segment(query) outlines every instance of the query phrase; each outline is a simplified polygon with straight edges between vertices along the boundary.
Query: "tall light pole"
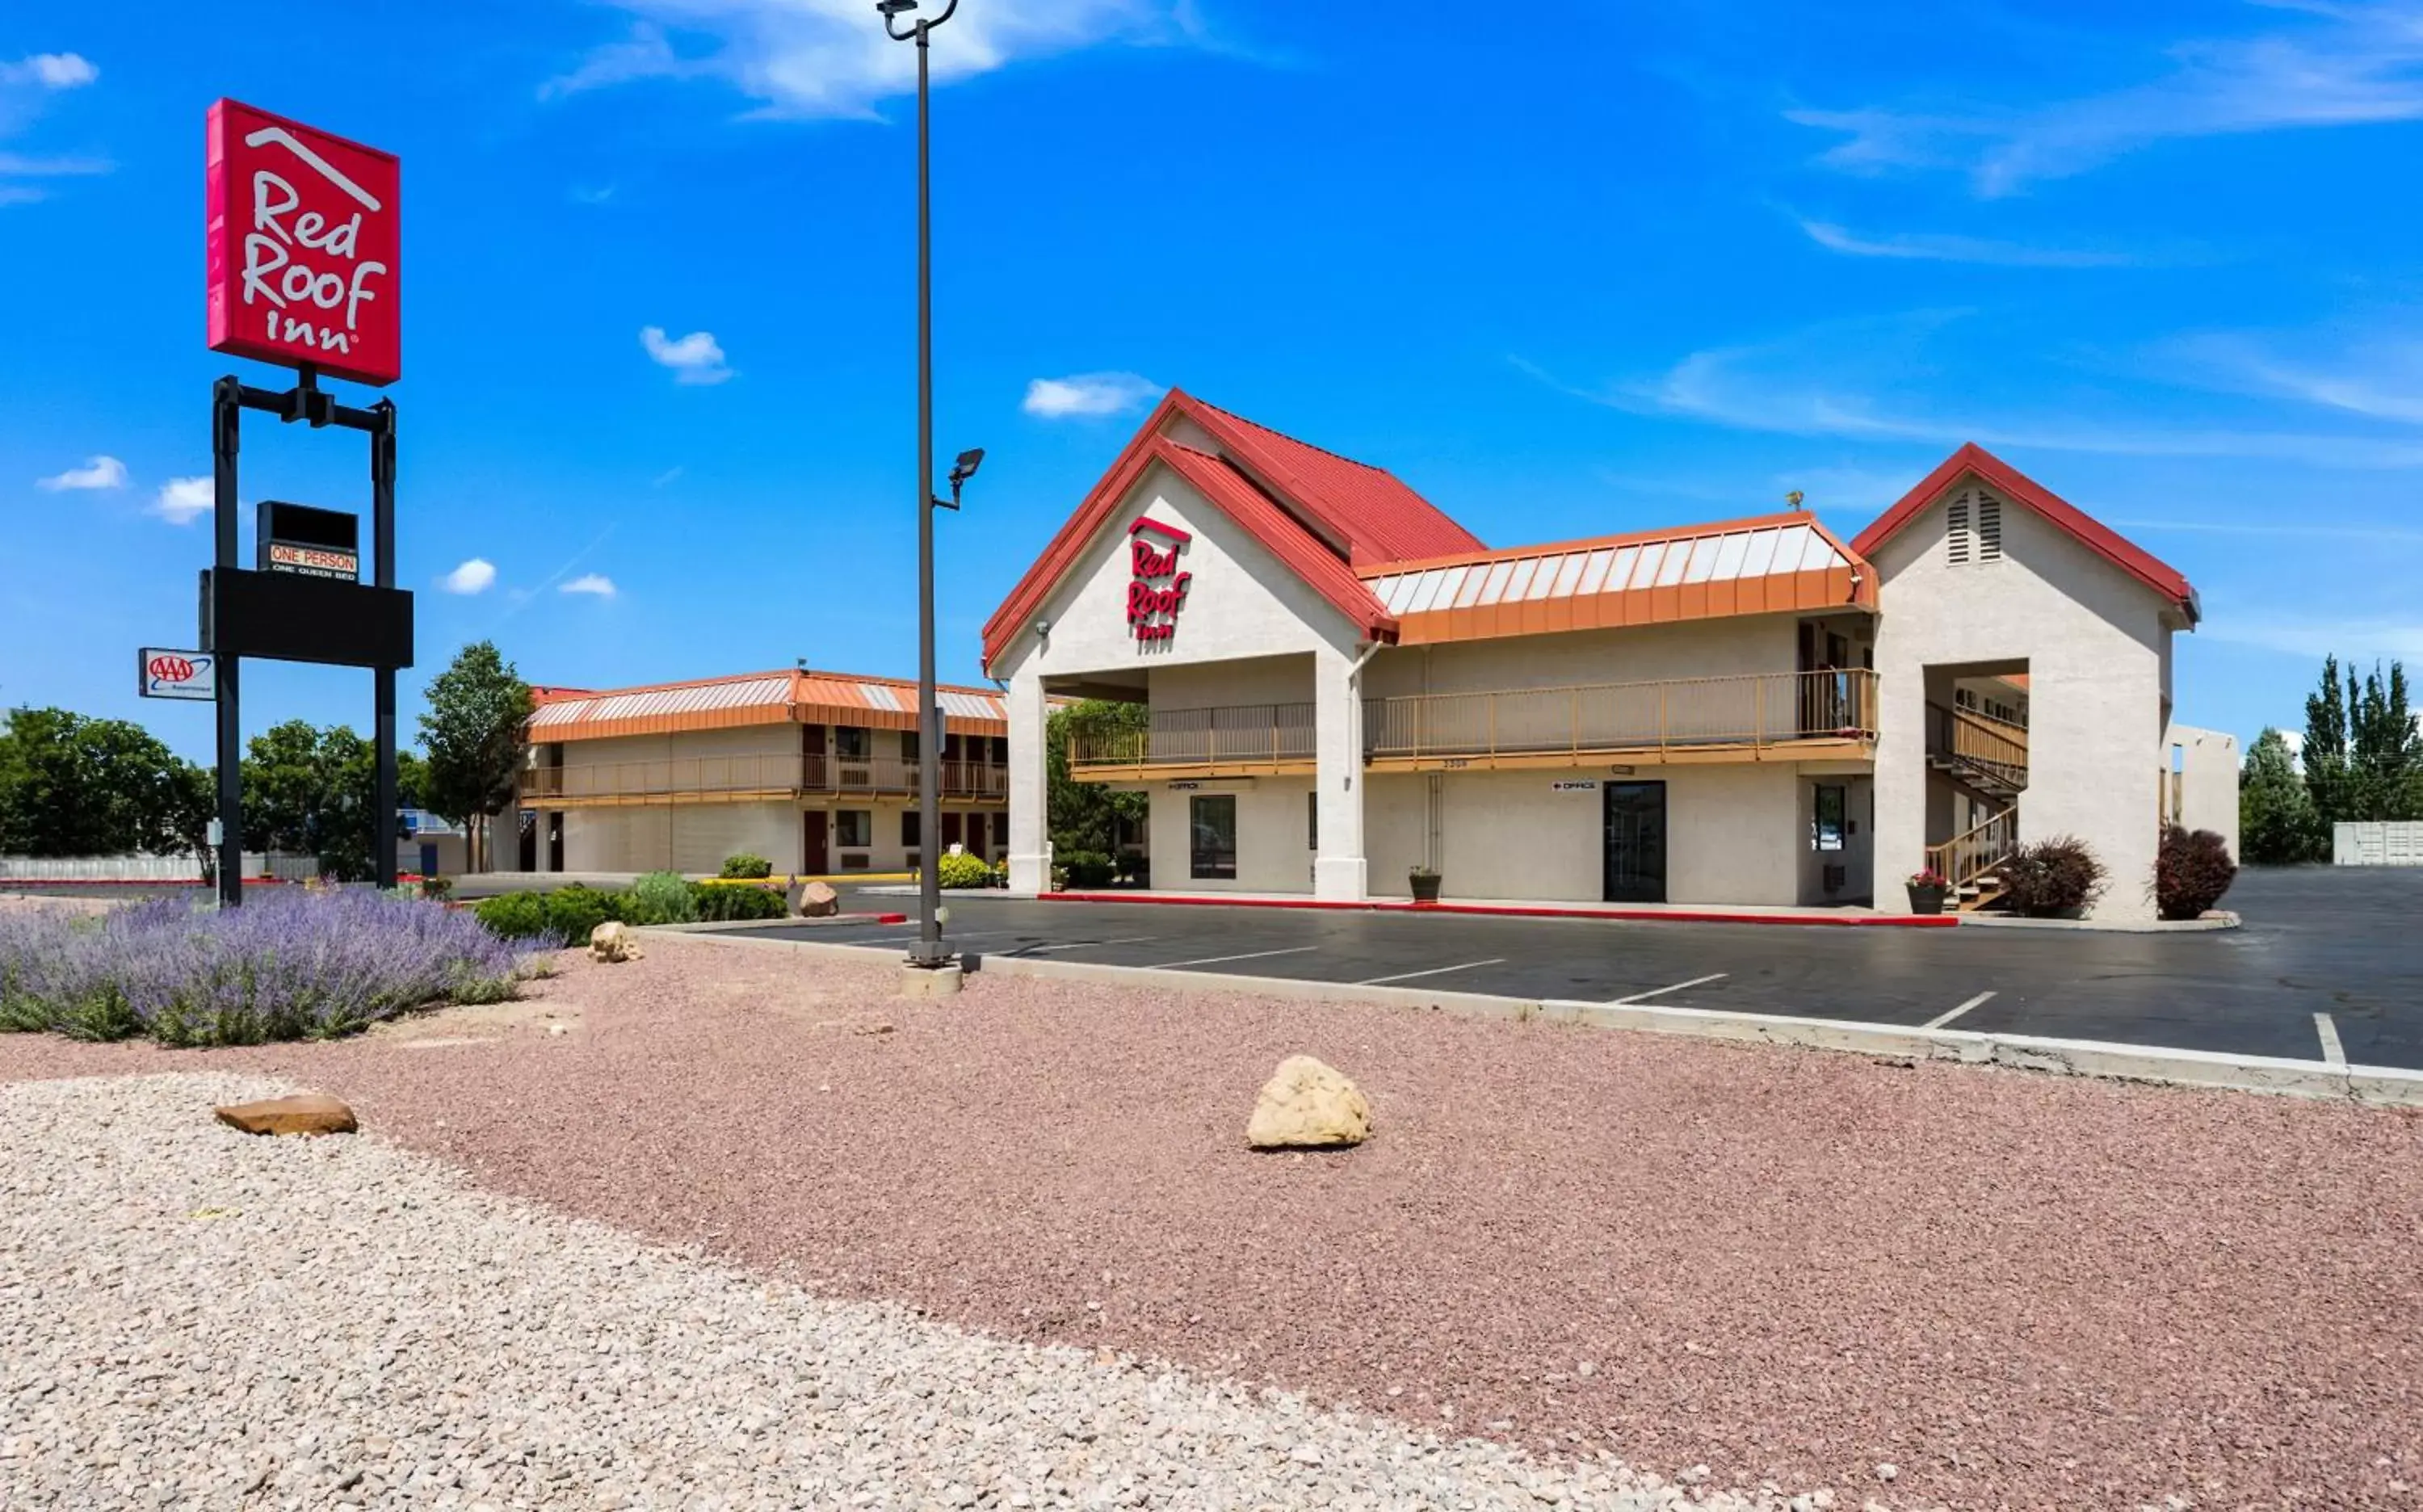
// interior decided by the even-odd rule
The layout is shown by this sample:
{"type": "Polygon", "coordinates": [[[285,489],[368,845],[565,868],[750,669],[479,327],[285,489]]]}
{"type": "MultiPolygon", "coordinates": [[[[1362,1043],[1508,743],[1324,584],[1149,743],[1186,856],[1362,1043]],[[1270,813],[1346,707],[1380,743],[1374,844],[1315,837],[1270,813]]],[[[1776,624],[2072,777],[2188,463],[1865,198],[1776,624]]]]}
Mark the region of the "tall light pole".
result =
{"type": "Polygon", "coordinates": [[[931,339],[928,32],[950,19],[959,0],[948,0],[938,16],[912,19],[908,31],[899,30],[899,18],[917,9],[921,0],[878,0],[890,40],[915,42],[917,62],[917,304],[918,379],[917,501],[919,541],[919,707],[920,904],[919,936],[907,956],[911,966],[939,968],[949,963],[952,955],[942,939],[939,879],[941,752],[943,731],[936,685],[934,542],[932,454],[932,349],[931,339]]]}

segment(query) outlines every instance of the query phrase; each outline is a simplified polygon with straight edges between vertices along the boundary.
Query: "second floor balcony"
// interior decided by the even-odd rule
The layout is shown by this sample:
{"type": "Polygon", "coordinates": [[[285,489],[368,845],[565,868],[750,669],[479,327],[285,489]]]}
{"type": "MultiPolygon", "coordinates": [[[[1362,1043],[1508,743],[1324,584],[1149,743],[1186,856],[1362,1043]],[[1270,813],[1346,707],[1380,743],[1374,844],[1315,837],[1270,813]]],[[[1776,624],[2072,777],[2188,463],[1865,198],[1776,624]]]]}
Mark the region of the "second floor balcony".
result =
{"type": "MultiPolygon", "coordinates": [[[[769,754],[579,763],[528,769],[521,773],[521,803],[570,806],[686,803],[783,802],[826,797],[911,798],[921,793],[920,764],[898,757],[853,757],[836,755],[769,754]]],[[[993,762],[942,761],[940,797],[949,801],[1006,803],[1008,790],[1007,768],[993,762]]]]}
{"type": "MultiPolygon", "coordinates": [[[[1362,760],[1371,772],[1572,767],[1607,760],[1663,763],[1873,758],[1877,728],[1876,674],[1860,668],[1414,695],[1365,700],[1362,760]]],[[[1069,751],[1071,775],[1092,781],[1311,773],[1318,759],[1314,704],[1307,702],[1153,711],[1148,730],[1082,731],[1069,751]]]]}

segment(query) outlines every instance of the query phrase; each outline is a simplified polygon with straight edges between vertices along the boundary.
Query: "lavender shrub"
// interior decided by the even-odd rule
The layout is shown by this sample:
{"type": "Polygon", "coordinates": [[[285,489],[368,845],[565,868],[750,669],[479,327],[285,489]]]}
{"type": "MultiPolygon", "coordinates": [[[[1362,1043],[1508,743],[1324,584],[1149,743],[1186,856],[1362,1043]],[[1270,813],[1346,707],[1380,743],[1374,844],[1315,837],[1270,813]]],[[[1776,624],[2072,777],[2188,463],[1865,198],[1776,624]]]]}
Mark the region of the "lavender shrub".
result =
{"type": "Polygon", "coordinates": [[[513,995],[532,949],[553,942],[503,943],[467,914],[364,888],[280,892],[227,911],[164,898],[117,909],[97,919],[34,911],[0,915],[0,1028],[54,1031],[83,1039],[110,1040],[144,1035],[169,1045],[228,1045],[342,1035],[414,1009],[440,1003],[495,1002],[513,995]]]}

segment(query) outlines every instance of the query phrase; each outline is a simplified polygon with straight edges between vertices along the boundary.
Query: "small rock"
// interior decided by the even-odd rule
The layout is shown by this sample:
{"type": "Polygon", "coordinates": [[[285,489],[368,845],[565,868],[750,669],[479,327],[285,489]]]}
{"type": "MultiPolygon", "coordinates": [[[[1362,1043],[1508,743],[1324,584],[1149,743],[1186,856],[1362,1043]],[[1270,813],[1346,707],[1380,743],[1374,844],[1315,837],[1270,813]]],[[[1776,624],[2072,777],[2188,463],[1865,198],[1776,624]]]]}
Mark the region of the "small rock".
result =
{"type": "Polygon", "coordinates": [[[599,962],[615,963],[642,959],[644,954],[627,927],[620,921],[611,920],[596,925],[592,933],[590,947],[592,958],[599,962]]]}
{"type": "Polygon", "coordinates": [[[887,1021],[873,1021],[853,1026],[852,1033],[863,1036],[876,1036],[888,1035],[895,1032],[895,1026],[887,1021]]]}
{"type": "Polygon", "coordinates": [[[1575,1372],[1580,1377],[1586,1378],[1594,1376],[1596,1368],[1595,1362],[1586,1361],[1578,1363],[1575,1372]]]}
{"type": "Polygon", "coordinates": [[[562,1036],[569,1033],[569,1027],[561,1023],[556,1023],[548,1025],[547,1033],[551,1036],[562,1036]]]}
{"type": "Polygon", "coordinates": [[[314,1093],[214,1107],[218,1120],[245,1133],[265,1135],[317,1135],[356,1132],[358,1123],[349,1106],[331,1096],[314,1093]]]}
{"type": "Polygon", "coordinates": [[[1891,1482],[1898,1477],[1898,1466],[1892,1463],[1878,1463],[1875,1468],[1875,1473],[1880,1481],[1891,1482]]]}
{"type": "Polygon", "coordinates": [[[1246,1133],[1247,1145],[1256,1149],[1329,1148],[1356,1146],[1370,1137],[1370,1112],[1368,1099],[1349,1077],[1308,1055],[1285,1059],[1259,1095],[1246,1133]]]}

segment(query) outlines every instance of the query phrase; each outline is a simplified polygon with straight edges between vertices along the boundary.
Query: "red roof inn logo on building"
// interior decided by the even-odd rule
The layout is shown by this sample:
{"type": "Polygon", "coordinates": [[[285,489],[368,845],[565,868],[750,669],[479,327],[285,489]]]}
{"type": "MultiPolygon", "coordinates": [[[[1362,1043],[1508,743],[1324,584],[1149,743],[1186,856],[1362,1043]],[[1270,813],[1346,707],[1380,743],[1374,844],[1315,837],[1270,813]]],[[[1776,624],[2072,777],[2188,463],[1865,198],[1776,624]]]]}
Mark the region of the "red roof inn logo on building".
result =
{"type": "Polygon", "coordinates": [[[210,349],[292,366],[310,365],[332,374],[375,385],[391,383],[401,373],[398,298],[400,165],[396,156],[223,99],[209,111],[207,158],[208,334],[210,349]]]}
{"type": "Polygon", "coordinates": [[[1192,539],[1190,533],[1148,518],[1139,518],[1130,526],[1132,573],[1127,619],[1137,642],[1172,641],[1179,611],[1183,607],[1192,574],[1179,569],[1180,549],[1192,539]],[[1162,545],[1148,537],[1160,536],[1162,545]]]}

